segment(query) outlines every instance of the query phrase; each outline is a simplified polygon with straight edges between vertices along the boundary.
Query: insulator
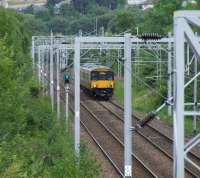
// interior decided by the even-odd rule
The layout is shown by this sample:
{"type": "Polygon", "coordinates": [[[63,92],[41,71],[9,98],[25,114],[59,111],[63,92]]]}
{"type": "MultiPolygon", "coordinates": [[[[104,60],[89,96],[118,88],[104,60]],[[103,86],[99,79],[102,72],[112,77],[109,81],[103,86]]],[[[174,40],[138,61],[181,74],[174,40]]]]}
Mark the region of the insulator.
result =
{"type": "Polygon", "coordinates": [[[138,36],[140,39],[141,37],[141,39],[146,41],[147,40],[158,40],[162,38],[163,38],[163,36],[158,34],[159,33],[143,33],[143,34],[138,36]]]}

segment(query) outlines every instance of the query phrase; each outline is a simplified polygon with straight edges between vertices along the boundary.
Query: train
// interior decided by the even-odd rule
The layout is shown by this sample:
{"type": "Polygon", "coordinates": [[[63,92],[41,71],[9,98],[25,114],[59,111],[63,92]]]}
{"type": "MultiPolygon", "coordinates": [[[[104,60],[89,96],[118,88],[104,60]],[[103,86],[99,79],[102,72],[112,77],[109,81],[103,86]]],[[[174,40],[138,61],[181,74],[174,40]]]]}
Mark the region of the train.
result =
{"type": "Polygon", "coordinates": [[[90,92],[90,94],[91,94],[96,97],[100,97],[105,99],[109,99],[113,94],[115,86],[114,73],[112,69],[106,66],[96,64],[89,63],[81,65],[80,70],[80,83],[82,88],[90,92]]]}

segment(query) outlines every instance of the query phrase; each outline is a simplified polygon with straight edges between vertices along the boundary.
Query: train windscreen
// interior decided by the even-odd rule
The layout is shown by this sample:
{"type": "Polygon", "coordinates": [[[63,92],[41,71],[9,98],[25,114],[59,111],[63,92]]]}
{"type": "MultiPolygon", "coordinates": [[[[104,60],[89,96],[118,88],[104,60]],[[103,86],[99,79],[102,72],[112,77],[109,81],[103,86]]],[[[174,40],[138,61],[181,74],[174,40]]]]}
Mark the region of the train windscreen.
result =
{"type": "Polygon", "coordinates": [[[91,80],[113,80],[114,79],[114,75],[113,72],[109,71],[100,71],[102,72],[93,71],[91,74],[91,80]]]}

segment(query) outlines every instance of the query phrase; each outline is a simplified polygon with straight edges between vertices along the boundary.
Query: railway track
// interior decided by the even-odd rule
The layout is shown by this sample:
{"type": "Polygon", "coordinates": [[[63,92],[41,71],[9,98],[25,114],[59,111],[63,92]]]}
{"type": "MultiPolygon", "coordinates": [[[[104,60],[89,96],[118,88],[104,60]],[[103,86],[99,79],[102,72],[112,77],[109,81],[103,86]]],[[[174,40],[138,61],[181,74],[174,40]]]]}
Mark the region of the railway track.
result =
{"type": "MultiPolygon", "coordinates": [[[[84,117],[83,116],[82,122],[88,125],[88,128],[93,131],[92,133],[100,140],[100,144],[105,148],[107,153],[108,153],[115,164],[119,169],[122,174],[123,170],[123,157],[124,145],[120,138],[115,135],[113,131],[104,124],[88,107],[84,102],[81,102],[81,106],[83,107],[85,112],[87,112],[92,116],[89,120],[84,117]]],[[[132,156],[134,164],[134,168],[133,173],[135,177],[157,177],[156,174],[151,171],[145,164],[145,163],[134,154],[132,152],[132,156]]]]}
{"type": "MultiPolygon", "coordinates": [[[[172,143],[173,145],[173,139],[165,135],[157,129],[151,126],[152,125],[147,125],[144,129],[138,130],[136,130],[137,135],[138,134],[151,144],[161,152],[167,157],[171,160],[173,161],[173,148],[172,143]]],[[[111,102],[99,102],[99,104],[103,107],[109,112],[114,115],[115,115],[115,117],[123,123],[123,108],[119,105],[115,103],[111,102]],[[113,106],[115,107],[117,108],[113,108],[113,106]],[[121,111],[118,110],[120,109],[121,111]]],[[[200,177],[200,172],[189,164],[186,164],[186,172],[194,177],[200,177]]],[[[198,165],[200,165],[200,158],[195,153],[191,152],[187,155],[198,165]]],[[[133,123],[135,124],[141,120],[137,117],[133,115],[133,123]]]]}
{"type": "MultiPolygon", "coordinates": [[[[86,120],[81,119],[81,125],[94,141],[96,144],[101,150],[105,156],[110,162],[116,171],[119,175],[119,176],[123,177],[123,146],[124,148],[123,141],[123,137],[120,138],[119,134],[117,134],[100,119],[98,118],[99,116],[92,112],[90,107],[88,107],[86,103],[82,102],[81,103],[81,111],[84,107],[85,111],[80,113],[86,113],[87,112],[92,118],[88,119],[87,117],[83,117],[83,115],[81,114],[82,118],[87,118],[86,120]],[[101,137],[106,138],[108,138],[109,142],[109,144],[106,142],[102,141],[101,137]],[[117,153],[117,155],[112,153],[112,149],[111,151],[110,148],[114,148],[117,153]],[[94,121],[95,120],[97,125],[100,125],[94,129],[94,125],[95,125],[94,121]],[[107,136],[101,136],[103,132],[106,135],[107,133],[107,136]],[[102,130],[98,132],[97,131],[97,129],[102,130]],[[96,133],[101,133],[100,136],[96,133]],[[118,141],[118,146],[116,146],[117,144],[118,141]],[[93,124],[91,124],[92,122],[93,120],[93,124]],[[120,158],[119,160],[119,156],[120,154],[120,158]],[[109,141],[113,140],[112,142],[109,141]],[[118,150],[115,149],[117,148],[118,150]]],[[[146,164],[145,165],[144,160],[139,159],[139,157],[135,155],[132,155],[134,160],[134,173],[136,177],[142,177],[140,176],[151,177],[160,177],[158,178],[165,177],[165,176],[160,175],[146,164]],[[137,175],[142,172],[148,175],[137,175]]],[[[154,128],[150,126],[147,126],[154,130],[154,136],[156,137],[148,138],[148,136],[144,134],[146,131],[143,133],[140,133],[140,136],[144,138],[156,148],[162,152],[167,157],[172,160],[173,158],[171,154],[170,154],[172,150],[168,144],[164,143],[160,144],[160,142],[162,139],[158,138],[158,134],[163,138],[163,134],[154,128]],[[164,151],[163,146],[165,146],[165,150],[164,151]],[[153,143],[152,139],[153,138],[154,142],[153,143]],[[157,136],[155,134],[156,132],[157,136]]],[[[115,103],[112,102],[111,104],[116,107],[119,109],[120,107],[121,112],[119,112],[114,111],[107,106],[106,107],[105,103],[108,104],[108,102],[98,102],[104,109],[108,110],[110,114],[114,115],[117,119],[121,121],[123,126],[123,117],[120,117],[120,113],[122,112],[123,114],[123,108],[115,103]]],[[[197,173],[190,168],[190,166],[187,166],[186,171],[186,177],[199,177],[199,173],[197,173]]],[[[193,159],[196,159],[196,162],[199,162],[198,156],[194,155],[196,154],[190,153],[193,157],[193,159]]],[[[166,136],[164,136],[166,140],[165,141],[167,140],[172,142],[173,140],[166,136]]],[[[87,99],[89,98],[84,96],[86,101],[89,100],[87,99]]],[[[137,121],[139,121],[139,118],[137,118],[137,121]]],[[[70,108],[71,110],[74,108],[70,108]]],[[[151,136],[153,135],[152,133],[151,136]]]]}
{"type": "MultiPolygon", "coordinates": [[[[154,126],[150,125],[152,124],[147,124],[144,129],[147,128],[153,130],[153,132],[154,132],[160,136],[167,140],[168,140],[172,145],[174,141],[173,140],[172,136],[170,136],[167,134],[165,134],[159,130],[159,129],[154,126]]],[[[200,152],[196,151],[191,151],[193,152],[189,152],[188,154],[193,161],[200,163],[200,154],[199,154],[200,152]]],[[[121,111],[121,115],[123,114],[124,108],[120,105],[118,103],[114,102],[112,100],[108,102],[110,103],[117,108],[119,108],[121,111]]],[[[141,119],[137,116],[134,114],[132,114],[133,119],[134,119],[139,122],[141,119]]]]}
{"type": "MultiPolygon", "coordinates": [[[[163,133],[157,128],[156,128],[150,124],[148,124],[141,130],[145,131],[142,133],[148,132],[149,134],[149,130],[151,131],[151,135],[153,135],[153,138],[157,133],[158,140],[160,144],[160,141],[166,142],[164,144],[163,142],[164,148],[165,148],[167,153],[172,157],[173,149],[172,151],[173,138],[168,135],[163,133]],[[168,144],[171,144],[171,146],[166,148],[167,143],[168,144]]],[[[196,151],[192,151],[188,153],[189,158],[194,161],[197,165],[200,165],[200,154],[199,154],[200,152],[196,151]]],[[[121,113],[122,115],[124,110],[123,107],[116,103],[112,101],[110,101],[110,103],[121,110],[121,113]]],[[[133,114],[132,116],[133,118],[133,122],[135,119],[137,123],[138,122],[140,121],[140,118],[137,116],[133,114]]],[[[111,110],[110,110],[111,112],[113,111],[111,110]]],[[[156,141],[156,139],[153,140],[156,141]]]]}
{"type": "MultiPolygon", "coordinates": [[[[88,107],[84,102],[81,102],[81,125],[94,141],[96,144],[101,150],[107,159],[109,160],[113,167],[119,175],[121,177],[123,177],[123,153],[124,145],[122,141],[102,122],[98,119],[98,118],[88,107]]],[[[146,166],[147,165],[136,156],[137,155],[132,154],[134,164],[134,168],[133,172],[134,176],[138,177],[153,178],[158,178],[158,176],[146,166]]],[[[70,107],[70,111],[74,112],[73,107],[70,107]]],[[[71,97],[73,97],[72,94],[71,97]]]]}

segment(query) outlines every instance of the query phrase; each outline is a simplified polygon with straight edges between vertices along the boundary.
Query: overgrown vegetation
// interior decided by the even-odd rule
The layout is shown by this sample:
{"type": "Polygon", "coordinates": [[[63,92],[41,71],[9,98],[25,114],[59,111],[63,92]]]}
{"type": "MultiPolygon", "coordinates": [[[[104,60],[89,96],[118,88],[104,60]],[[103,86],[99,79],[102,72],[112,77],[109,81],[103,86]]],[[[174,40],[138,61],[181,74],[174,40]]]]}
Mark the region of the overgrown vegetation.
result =
{"type": "Polygon", "coordinates": [[[136,26],[139,27],[139,32],[157,32],[166,35],[168,31],[172,30],[173,14],[174,11],[180,9],[199,9],[200,5],[200,0],[197,0],[197,4],[189,4],[185,7],[182,6],[184,0],[163,0],[155,1],[155,8],[144,11],[137,7],[125,7],[126,0],[72,0],[72,4],[65,4],[61,6],[58,14],[55,9],[55,5],[63,0],[48,0],[46,7],[38,8],[32,6],[24,12],[34,14],[37,20],[35,22],[37,27],[46,26],[46,29],[42,28],[41,30],[38,28],[41,32],[48,32],[52,29],[56,33],[61,33],[69,35],[78,33],[79,30],[82,29],[84,34],[89,33],[93,34],[97,27],[99,33],[101,33],[101,27],[104,27],[105,32],[113,33],[114,34],[129,30],[134,34],[136,33],[136,26]]]}
{"type": "MultiPolygon", "coordinates": [[[[31,23],[36,21],[33,16],[26,16],[7,10],[0,8],[0,163],[0,177],[5,178],[14,178],[18,177],[29,178],[35,177],[52,178],[91,178],[98,177],[99,168],[87,147],[83,144],[81,148],[81,159],[79,167],[74,152],[72,137],[64,130],[67,129],[57,124],[54,113],[52,113],[49,98],[41,95],[40,88],[33,77],[32,70],[30,52],[30,41],[32,33],[38,30],[37,24],[31,23]]],[[[65,125],[64,123],[60,125],[65,125]]]]}

